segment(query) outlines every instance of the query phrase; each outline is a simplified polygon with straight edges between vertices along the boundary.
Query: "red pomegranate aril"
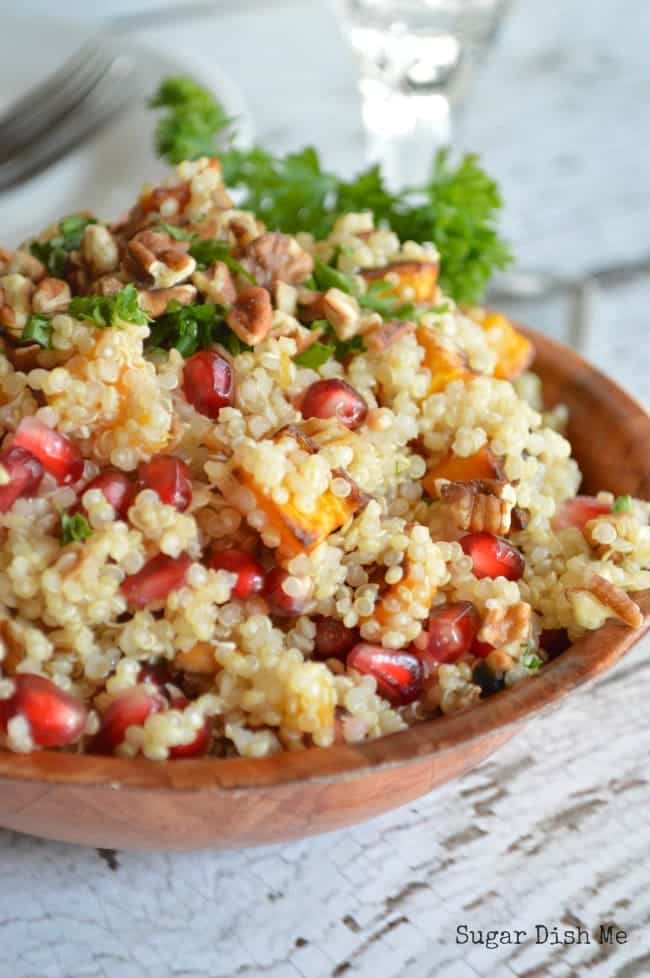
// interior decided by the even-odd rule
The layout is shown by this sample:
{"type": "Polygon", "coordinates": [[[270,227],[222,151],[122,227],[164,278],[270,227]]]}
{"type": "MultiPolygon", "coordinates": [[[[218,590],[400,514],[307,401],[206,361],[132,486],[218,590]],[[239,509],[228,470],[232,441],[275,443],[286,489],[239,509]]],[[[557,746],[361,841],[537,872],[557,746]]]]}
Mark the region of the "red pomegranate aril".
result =
{"type": "Polygon", "coordinates": [[[127,729],[132,726],[143,726],[147,718],[165,708],[165,701],[158,693],[138,688],[133,688],[120,693],[111,703],[102,717],[99,731],[91,741],[88,749],[90,753],[110,755],[125,740],[127,729]]]}
{"type": "Polygon", "coordinates": [[[126,474],[116,469],[107,469],[91,479],[81,492],[81,496],[90,490],[98,489],[102,491],[106,499],[113,508],[118,519],[124,519],[133,500],[136,492],[134,484],[126,474]]]}
{"type": "Polygon", "coordinates": [[[364,421],[368,412],[367,404],[364,398],[352,387],[344,381],[335,379],[317,381],[308,387],[302,399],[300,410],[305,419],[312,418],[324,419],[335,418],[343,425],[349,429],[353,430],[359,427],[364,421]]]}
{"type": "Polygon", "coordinates": [[[542,630],[539,640],[539,645],[549,656],[552,659],[558,656],[564,652],[570,647],[571,643],[566,629],[561,628],[557,629],[546,629],[542,630]]]}
{"type": "Polygon", "coordinates": [[[214,420],[218,417],[220,409],[232,405],[234,398],[234,376],[232,367],[228,360],[216,351],[203,350],[190,357],[186,362],[183,369],[183,390],[186,398],[198,412],[214,420]]]}
{"type": "Polygon", "coordinates": [[[337,619],[323,616],[319,616],[315,619],[316,633],[315,638],[314,657],[319,659],[336,658],[344,660],[347,654],[359,640],[359,632],[355,629],[349,628],[337,619]]]}
{"type": "Polygon", "coordinates": [[[291,575],[281,567],[275,567],[266,574],[264,593],[272,614],[283,617],[294,617],[303,613],[307,607],[309,595],[307,591],[298,595],[290,595],[284,589],[283,585],[291,575]]]}
{"type": "Polygon", "coordinates": [[[232,592],[232,597],[244,600],[262,592],[265,584],[265,570],[254,557],[245,551],[236,549],[226,551],[214,552],[209,561],[209,567],[215,570],[224,570],[237,575],[237,579],[232,592]]]}
{"type": "Polygon", "coordinates": [[[28,451],[19,447],[13,447],[0,454],[0,464],[6,471],[9,477],[9,482],[0,487],[0,512],[6,513],[18,498],[35,495],[44,473],[44,469],[40,461],[28,451]]]}
{"type": "Polygon", "coordinates": [[[581,529],[591,520],[597,517],[611,512],[611,504],[603,502],[591,496],[579,495],[574,498],[565,500],[559,504],[552,520],[553,528],[558,530],[570,527],[581,529]]]}
{"type": "Polygon", "coordinates": [[[13,445],[24,449],[38,459],[46,471],[53,476],[59,484],[69,484],[77,482],[83,474],[84,460],[80,450],[69,438],[46,425],[36,418],[30,417],[22,419],[17,429],[13,445]]]}
{"type": "Polygon", "coordinates": [[[489,532],[477,532],[467,534],[459,540],[464,553],[471,557],[474,575],[478,578],[491,578],[504,577],[510,580],[518,580],[522,577],[525,566],[524,558],[518,549],[508,541],[489,532]]]}
{"type": "MultiPolygon", "coordinates": [[[[169,749],[169,759],[183,759],[201,756],[205,755],[209,749],[211,741],[212,729],[212,723],[211,718],[206,717],[201,727],[199,727],[193,740],[186,744],[178,745],[174,746],[169,749]]],[[[170,704],[173,709],[183,710],[190,702],[184,697],[176,697],[170,704]]]]}
{"type": "Polygon", "coordinates": [[[81,701],[58,687],[53,681],[40,675],[24,673],[14,677],[15,690],[9,698],[0,700],[0,728],[6,733],[10,721],[15,717],[20,716],[26,720],[32,741],[38,746],[45,748],[61,747],[74,743],[81,735],[86,724],[87,710],[81,701]]]}
{"type": "Polygon", "coordinates": [[[145,663],[141,667],[138,673],[138,683],[145,683],[153,687],[164,697],[168,697],[167,684],[176,685],[175,677],[169,662],[161,662],[156,664],[145,663]]]}
{"type": "Polygon", "coordinates": [[[152,457],[148,462],[141,463],[138,469],[138,491],[143,488],[154,490],[162,502],[172,506],[181,512],[185,511],[191,503],[192,497],[192,485],[190,469],[185,462],[174,456],[161,454],[152,457]]]}
{"type": "Polygon", "coordinates": [[[393,651],[380,646],[360,642],[347,655],[347,666],[361,673],[373,676],[376,680],[378,694],[396,706],[407,704],[417,699],[421,691],[424,677],[424,669],[419,657],[408,651],[393,651]]]}
{"type": "Polygon", "coordinates": [[[191,563],[191,558],[186,553],[175,558],[163,554],[159,554],[147,562],[141,570],[125,578],[121,585],[121,589],[129,605],[138,608],[143,608],[153,603],[163,602],[170,592],[178,589],[182,586],[191,563]]]}
{"type": "Polygon", "coordinates": [[[480,627],[480,618],[473,604],[467,601],[461,601],[436,607],[431,611],[426,631],[426,643],[419,655],[427,673],[438,664],[455,662],[470,650],[480,627]]]}
{"type": "Polygon", "coordinates": [[[477,639],[472,644],[471,652],[478,658],[486,658],[489,654],[495,650],[495,647],[488,643],[477,639]]]}

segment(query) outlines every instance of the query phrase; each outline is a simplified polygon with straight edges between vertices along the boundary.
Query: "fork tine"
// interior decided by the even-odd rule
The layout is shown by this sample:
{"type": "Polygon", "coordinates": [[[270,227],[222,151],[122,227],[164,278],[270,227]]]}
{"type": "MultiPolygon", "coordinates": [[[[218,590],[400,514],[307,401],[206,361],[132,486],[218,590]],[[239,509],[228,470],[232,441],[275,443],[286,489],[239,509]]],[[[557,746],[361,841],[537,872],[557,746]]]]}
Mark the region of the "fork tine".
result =
{"type": "Polygon", "coordinates": [[[60,127],[54,128],[23,151],[0,164],[0,192],[17,185],[39,172],[77,146],[87,136],[105,124],[109,119],[126,106],[137,90],[137,73],[135,61],[124,56],[118,56],[102,80],[83,102],[78,112],[69,114],[60,127]]]}
{"type": "Polygon", "coordinates": [[[47,103],[56,93],[60,86],[65,84],[68,78],[74,75],[93,55],[98,49],[98,43],[93,40],[88,40],[81,45],[61,66],[9,105],[0,115],[0,131],[6,126],[15,124],[29,112],[33,105],[42,105],[47,103]]]}
{"type": "Polygon", "coordinates": [[[77,70],[60,85],[54,96],[32,110],[22,119],[0,128],[0,160],[9,158],[44,132],[56,124],[78,104],[95,87],[110,68],[115,56],[98,49],[94,56],[80,64],[77,70]]]}

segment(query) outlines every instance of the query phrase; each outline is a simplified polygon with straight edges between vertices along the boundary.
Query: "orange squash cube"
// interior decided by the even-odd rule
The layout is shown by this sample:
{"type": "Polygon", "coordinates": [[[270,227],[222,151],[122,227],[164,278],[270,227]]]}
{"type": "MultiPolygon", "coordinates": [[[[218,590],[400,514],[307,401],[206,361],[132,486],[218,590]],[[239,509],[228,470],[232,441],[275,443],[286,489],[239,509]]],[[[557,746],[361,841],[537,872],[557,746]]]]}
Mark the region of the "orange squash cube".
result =
{"type": "Polygon", "coordinates": [[[362,277],[368,282],[386,279],[391,285],[379,295],[394,296],[405,302],[412,302],[416,304],[432,303],[436,296],[439,267],[437,262],[431,261],[412,261],[395,261],[381,268],[364,269],[361,273],[362,277]]]}
{"type": "Polygon", "coordinates": [[[477,375],[469,368],[466,356],[462,352],[452,350],[442,344],[433,331],[427,327],[420,325],[416,334],[419,345],[423,347],[425,351],[423,365],[429,369],[431,377],[428,394],[436,393],[442,390],[451,382],[458,379],[469,380],[477,375]]]}
{"type": "Polygon", "coordinates": [[[528,338],[514,328],[512,324],[506,317],[499,313],[487,313],[479,320],[479,324],[485,332],[488,344],[498,357],[493,376],[500,379],[513,380],[526,370],[534,360],[534,347],[528,338]]]}
{"type": "Polygon", "coordinates": [[[451,450],[446,457],[430,469],[422,480],[422,486],[429,496],[435,497],[435,482],[439,479],[444,479],[454,482],[468,482],[476,480],[502,479],[504,475],[500,465],[496,457],[485,444],[478,452],[466,457],[457,456],[451,450]]]}

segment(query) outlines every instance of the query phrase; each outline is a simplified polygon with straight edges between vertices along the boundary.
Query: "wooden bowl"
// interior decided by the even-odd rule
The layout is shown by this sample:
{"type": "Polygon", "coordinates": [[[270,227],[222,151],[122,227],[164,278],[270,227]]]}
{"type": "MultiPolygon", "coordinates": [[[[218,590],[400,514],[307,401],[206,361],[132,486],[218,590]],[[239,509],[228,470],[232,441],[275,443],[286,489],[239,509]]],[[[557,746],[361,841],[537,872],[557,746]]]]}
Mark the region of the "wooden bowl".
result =
{"type": "MultiPolygon", "coordinates": [[[[351,824],[408,802],[472,768],[505,742],[534,714],[613,665],[642,636],[612,620],[545,667],[539,675],[478,704],[471,712],[433,720],[373,742],[284,754],[264,759],[211,759],[163,762],[38,752],[27,756],[0,751],[0,826],[53,839],[99,847],[149,849],[233,848],[297,838],[351,824]]],[[[562,400],[571,410],[570,437],[585,476],[584,489],[588,492],[600,488],[647,497],[650,489],[650,418],[640,405],[571,350],[540,335],[531,334],[537,349],[536,368],[541,375],[549,405],[562,400]]],[[[646,616],[650,611],[650,590],[639,597],[646,616]]]]}

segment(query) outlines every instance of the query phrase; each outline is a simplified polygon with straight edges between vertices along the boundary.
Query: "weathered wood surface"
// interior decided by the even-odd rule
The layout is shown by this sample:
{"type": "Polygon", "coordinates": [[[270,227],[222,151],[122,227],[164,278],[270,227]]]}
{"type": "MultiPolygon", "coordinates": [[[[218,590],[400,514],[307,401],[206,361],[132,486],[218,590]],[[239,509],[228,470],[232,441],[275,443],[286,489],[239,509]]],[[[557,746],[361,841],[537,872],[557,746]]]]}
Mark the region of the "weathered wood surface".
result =
{"type": "MultiPolygon", "coordinates": [[[[609,675],[534,723],[477,771],[406,808],[356,828],[300,843],[235,854],[142,855],[78,850],[5,833],[0,835],[0,974],[18,978],[349,978],[642,978],[650,974],[650,899],[647,882],[649,860],[650,643],[644,642],[609,675]],[[613,923],[629,932],[626,945],[536,946],[534,924],[597,931],[601,923],[613,923]],[[454,929],[463,922],[475,929],[526,928],[531,936],[519,947],[456,946],[454,929]]],[[[595,312],[591,356],[640,397],[648,399],[650,279],[649,270],[650,137],[647,114],[650,67],[646,55],[650,8],[633,0],[583,2],[520,0],[468,113],[464,141],[481,151],[502,181],[509,204],[507,227],[526,262],[559,271],[597,271],[602,291],[595,312]]],[[[327,146],[330,162],[351,167],[359,148],[352,73],[319,3],[272,1],[259,22],[250,3],[209,30],[201,26],[168,32],[166,44],[214,56],[238,79],[251,102],[262,139],[282,148],[310,141],[327,146]]],[[[549,322],[549,306],[537,319],[549,322]]]]}

